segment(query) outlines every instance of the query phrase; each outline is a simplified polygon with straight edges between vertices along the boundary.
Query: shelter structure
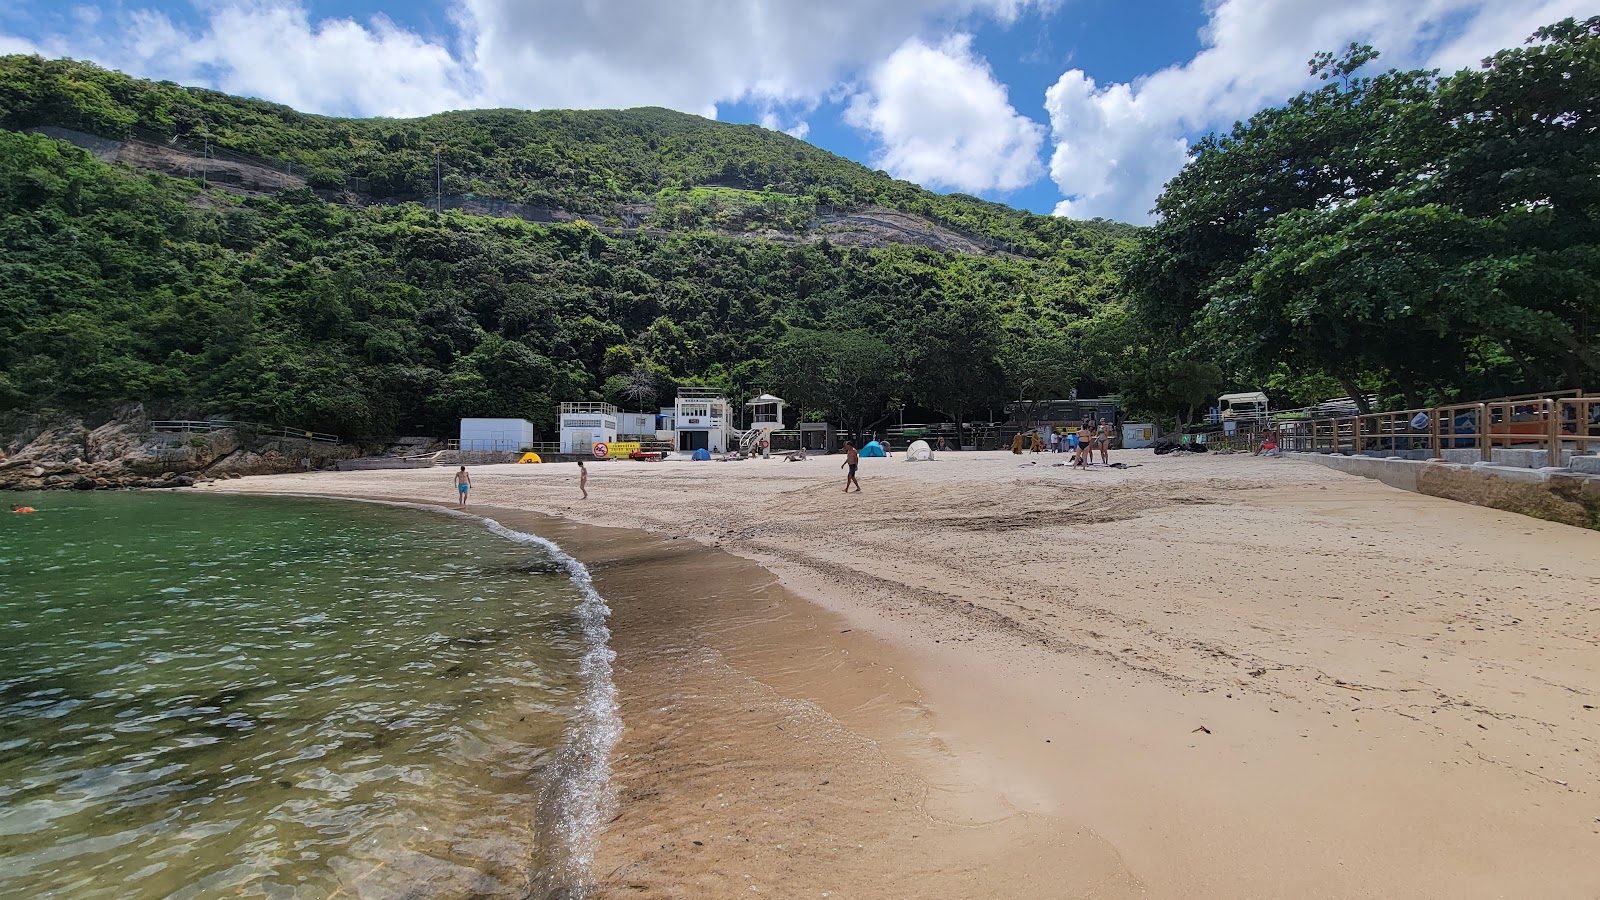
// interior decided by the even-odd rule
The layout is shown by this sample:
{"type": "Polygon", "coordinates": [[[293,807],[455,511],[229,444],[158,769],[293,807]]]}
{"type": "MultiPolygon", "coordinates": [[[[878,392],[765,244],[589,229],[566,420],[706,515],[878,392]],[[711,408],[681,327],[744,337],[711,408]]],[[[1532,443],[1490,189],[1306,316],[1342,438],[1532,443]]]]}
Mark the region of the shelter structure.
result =
{"type": "Polygon", "coordinates": [[[1217,406],[1210,411],[1207,419],[1212,423],[1225,423],[1231,420],[1236,423],[1265,424],[1270,421],[1269,403],[1267,395],[1258,391],[1225,394],[1218,397],[1217,406]]]}
{"type": "Polygon", "coordinates": [[[747,452],[758,452],[764,444],[770,448],[773,432],[782,430],[785,401],[770,394],[763,393],[747,402],[745,406],[749,412],[749,428],[741,435],[741,447],[747,452]]]}
{"type": "Polygon", "coordinates": [[[836,451],[839,446],[836,430],[832,424],[821,422],[803,422],[798,425],[800,437],[800,444],[799,448],[811,452],[827,454],[836,451]]]}
{"type": "Polygon", "coordinates": [[[532,421],[521,419],[498,418],[462,418],[460,422],[459,449],[465,451],[515,451],[527,448],[533,444],[534,428],[532,421]]]}
{"type": "Polygon", "coordinates": [[[615,406],[608,403],[590,402],[561,403],[559,410],[560,452],[564,454],[591,454],[595,443],[615,443],[618,438],[618,412],[615,406]]]}
{"type": "Polygon", "coordinates": [[[705,449],[715,453],[727,451],[737,439],[738,435],[731,418],[729,401],[716,389],[686,386],[679,388],[672,414],[673,446],[678,451],[690,452],[705,449]]]}

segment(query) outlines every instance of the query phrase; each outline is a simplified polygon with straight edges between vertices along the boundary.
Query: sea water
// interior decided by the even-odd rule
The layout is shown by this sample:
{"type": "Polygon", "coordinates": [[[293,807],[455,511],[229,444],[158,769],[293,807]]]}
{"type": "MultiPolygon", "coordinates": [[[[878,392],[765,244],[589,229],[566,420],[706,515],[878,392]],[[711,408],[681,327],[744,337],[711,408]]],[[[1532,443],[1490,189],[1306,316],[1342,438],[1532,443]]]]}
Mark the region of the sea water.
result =
{"type": "Polygon", "coordinates": [[[386,506],[335,501],[145,493],[58,493],[27,498],[40,512],[6,515],[0,530],[0,897],[414,897],[579,896],[587,882],[587,844],[605,811],[606,756],[616,732],[603,607],[581,566],[541,539],[486,522],[386,506]]]}

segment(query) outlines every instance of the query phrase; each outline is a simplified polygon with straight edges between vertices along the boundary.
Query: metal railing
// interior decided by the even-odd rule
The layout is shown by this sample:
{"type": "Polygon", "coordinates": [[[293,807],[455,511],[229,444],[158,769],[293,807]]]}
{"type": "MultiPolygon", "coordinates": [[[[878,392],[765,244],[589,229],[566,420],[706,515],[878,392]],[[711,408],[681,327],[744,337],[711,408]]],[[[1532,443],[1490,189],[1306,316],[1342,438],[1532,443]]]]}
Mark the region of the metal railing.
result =
{"type": "Polygon", "coordinates": [[[1479,461],[1493,461],[1495,449],[1543,450],[1546,466],[1561,467],[1566,453],[1590,453],[1600,449],[1600,398],[1585,397],[1582,390],[1575,389],[1540,395],[1525,395],[1478,402],[1332,418],[1287,421],[1276,424],[1280,448],[1291,450],[1361,455],[1373,451],[1394,453],[1419,452],[1430,458],[1446,457],[1449,451],[1472,451],[1479,461]]]}
{"type": "Polygon", "coordinates": [[[151,432],[181,434],[208,433],[230,430],[241,430],[253,432],[258,436],[326,443],[340,443],[342,438],[333,434],[254,423],[225,420],[163,420],[149,422],[151,432]]]}

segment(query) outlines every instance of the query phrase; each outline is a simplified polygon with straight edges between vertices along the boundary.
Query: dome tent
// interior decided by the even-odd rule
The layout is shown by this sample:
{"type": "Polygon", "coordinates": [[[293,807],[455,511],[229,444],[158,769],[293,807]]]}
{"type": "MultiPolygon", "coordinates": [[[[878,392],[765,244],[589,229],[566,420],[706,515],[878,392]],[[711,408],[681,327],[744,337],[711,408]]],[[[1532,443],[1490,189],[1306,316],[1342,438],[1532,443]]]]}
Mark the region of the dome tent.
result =
{"type": "Polygon", "coordinates": [[[694,450],[691,457],[693,461],[708,461],[712,458],[710,452],[704,448],[701,448],[694,450]]]}
{"type": "Polygon", "coordinates": [[[860,457],[874,458],[881,458],[886,456],[884,449],[878,441],[874,440],[869,442],[860,449],[859,454],[860,457]]]}
{"type": "Polygon", "coordinates": [[[931,461],[933,458],[933,453],[929,444],[924,440],[917,440],[908,447],[904,456],[904,461],[931,461]]]}

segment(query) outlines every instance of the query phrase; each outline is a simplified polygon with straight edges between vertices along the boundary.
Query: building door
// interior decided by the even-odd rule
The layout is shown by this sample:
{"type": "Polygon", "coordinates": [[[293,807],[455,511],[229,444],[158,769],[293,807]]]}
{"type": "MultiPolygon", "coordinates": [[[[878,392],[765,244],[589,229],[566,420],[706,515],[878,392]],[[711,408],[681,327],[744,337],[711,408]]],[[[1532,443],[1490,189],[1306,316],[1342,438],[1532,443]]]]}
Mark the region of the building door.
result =
{"type": "Polygon", "coordinates": [[[572,453],[580,453],[587,454],[592,452],[593,436],[593,432],[574,432],[571,436],[571,442],[567,452],[572,453]]]}
{"type": "Polygon", "coordinates": [[[709,437],[711,432],[705,431],[679,431],[679,451],[691,451],[699,449],[710,449],[709,437]]]}

